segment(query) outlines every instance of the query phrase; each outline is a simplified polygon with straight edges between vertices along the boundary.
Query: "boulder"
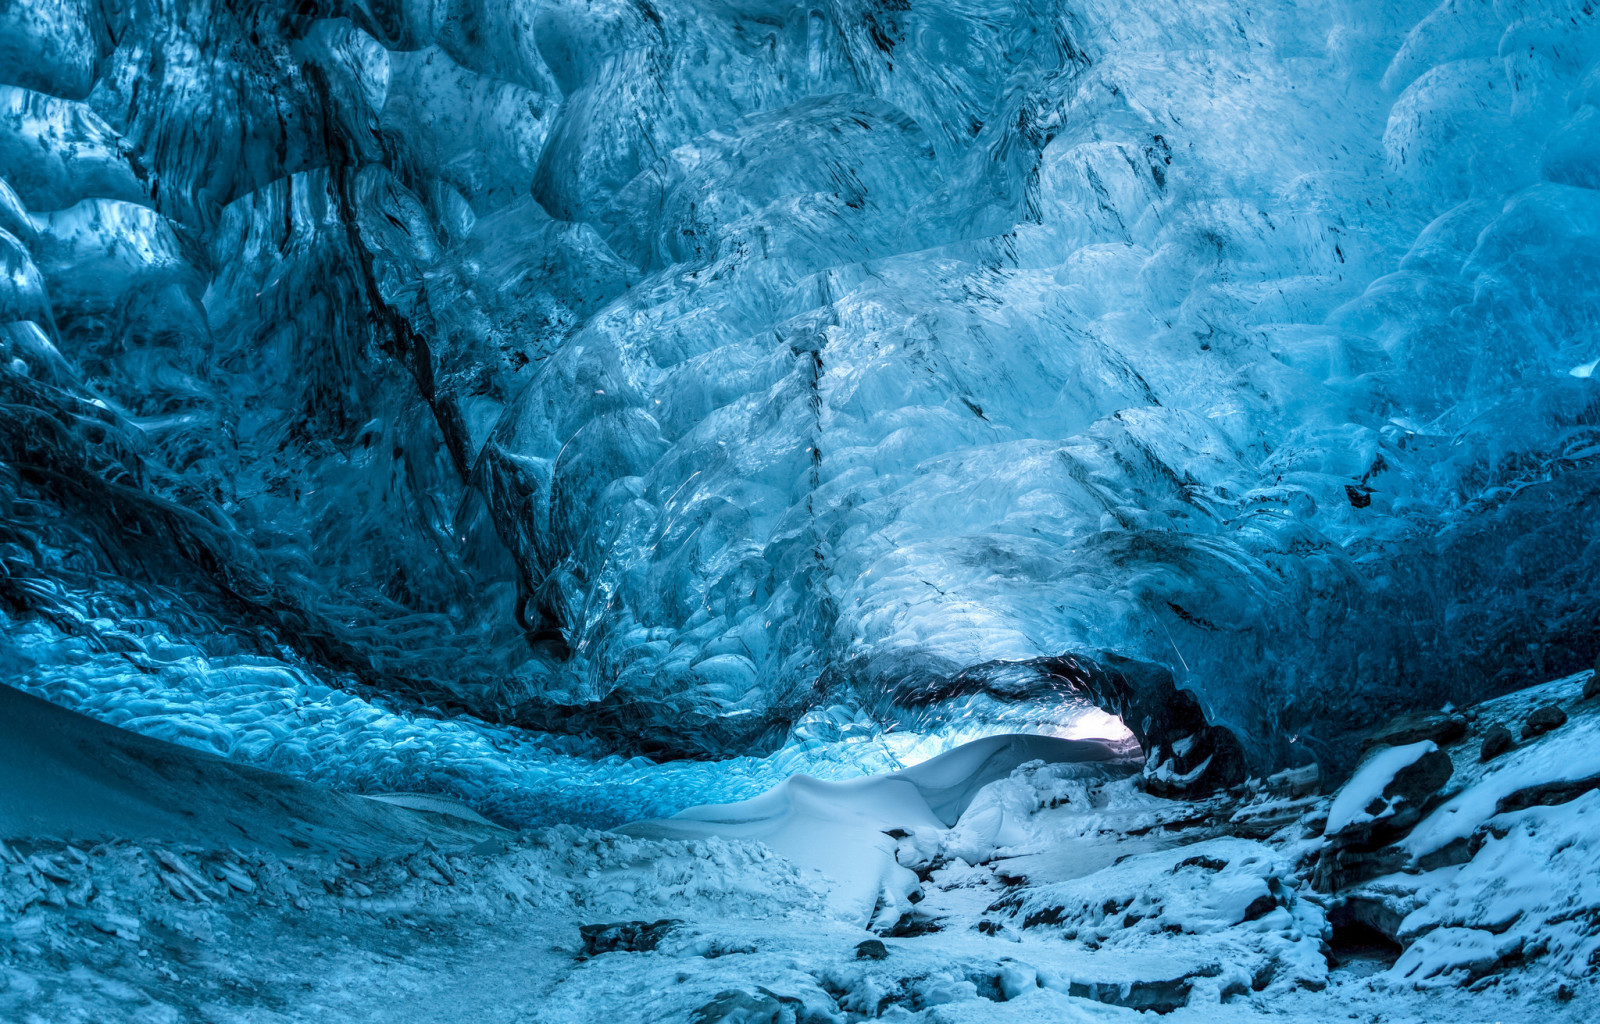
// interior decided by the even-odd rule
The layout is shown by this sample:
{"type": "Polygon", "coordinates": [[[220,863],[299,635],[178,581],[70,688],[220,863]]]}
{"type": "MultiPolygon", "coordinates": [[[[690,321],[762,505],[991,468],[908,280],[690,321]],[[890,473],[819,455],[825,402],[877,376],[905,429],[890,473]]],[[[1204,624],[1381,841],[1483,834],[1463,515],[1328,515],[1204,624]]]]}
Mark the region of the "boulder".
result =
{"type": "Polygon", "coordinates": [[[1327,826],[1328,837],[1348,846],[1374,847],[1392,840],[1416,823],[1434,795],[1448,782],[1453,770],[1452,760],[1431,741],[1420,742],[1383,751],[1372,756],[1361,766],[1335,799],[1327,826]]]}
{"type": "Polygon", "coordinates": [[[1503,725],[1497,724],[1492,726],[1484,733],[1479,760],[1486,762],[1510,750],[1516,745],[1510,730],[1503,725]]]}
{"type": "Polygon", "coordinates": [[[1496,804],[1496,814],[1502,814],[1521,810],[1535,806],[1551,806],[1568,802],[1593,790],[1600,789],[1600,775],[1580,779],[1551,781],[1525,787],[1499,799],[1496,804]]]}
{"type": "Polygon", "coordinates": [[[856,959],[882,960],[887,958],[889,954],[886,946],[880,939],[869,939],[858,944],[856,948],[856,959]]]}
{"type": "MultiPolygon", "coordinates": [[[[779,1024],[785,1017],[783,1001],[765,989],[754,992],[747,992],[735,990],[723,992],[696,1010],[692,1019],[692,1024],[779,1024]]],[[[791,1012],[787,1019],[796,1019],[791,1012]]]]}
{"type": "Polygon", "coordinates": [[[1383,792],[1385,798],[1402,798],[1407,805],[1419,809],[1425,805],[1430,797],[1442,790],[1452,775],[1453,765],[1449,757],[1441,751],[1433,750],[1424,754],[1410,765],[1398,771],[1383,792]]]}
{"type": "Polygon", "coordinates": [[[1434,805],[1453,772],[1452,760],[1430,740],[1398,747],[1380,749],[1367,759],[1335,797],[1325,829],[1326,843],[1313,874],[1313,887],[1325,892],[1403,868],[1409,859],[1402,849],[1389,845],[1409,832],[1434,805]]]}
{"type": "Polygon", "coordinates": [[[1544,734],[1567,723],[1567,715],[1559,706],[1552,704],[1537,709],[1529,716],[1522,729],[1523,738],[1528,739],[1544,734]]]}

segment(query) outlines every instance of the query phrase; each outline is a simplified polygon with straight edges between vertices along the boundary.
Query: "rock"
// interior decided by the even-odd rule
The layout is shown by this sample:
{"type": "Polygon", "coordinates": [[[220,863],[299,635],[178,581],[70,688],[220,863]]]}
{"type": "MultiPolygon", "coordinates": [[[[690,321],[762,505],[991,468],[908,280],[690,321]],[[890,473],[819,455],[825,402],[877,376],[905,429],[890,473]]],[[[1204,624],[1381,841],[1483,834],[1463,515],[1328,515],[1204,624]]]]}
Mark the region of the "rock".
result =
{"type": "Polygon", "coordinates": [[[1409,857],[1402,849],[1389,845],[1406,834],[1431,808],[1454,771],[1450,757],[1430,741],[1420,741],[1416,744],[1377,752],[1367,760],[1335,798],[1324,834],[1326,842],[1313,873],[1313,886],[1320,891],[1327,892],[1403,868],[1409,857]]]}
{"type": "Polygon", "coordinates": [[[1292,798],[1303,797],[1317,792],[1320,781],[1320,766],[1315,762],[1298,767],[1286,769],[1270,776],[1264,781],[1268,792],[1280,793],[1292,798]]]}
{"type": "Polygon", "coordinates": [[[1496,805],[1496,814],[1502,814],[1525,809],[1534,806],[1550,806],[1568,802],[1593,790],[1600,789],[1600,775],[1581,779],[1547,782],[1523,788],[1499,799],[1496,805]]]}
{"type": "Polygon", "coordinates": [[[1328,925],[1335,931],[1356,926],[1367,929],[1388,941],[1398,943],[1397,936],[1403,920],[1416,906],[1408,894],[1377,891],[1357,892],[1341,896],[1330,906],[1327,917],[1328,925]]]}
{"type": "Polygon", "coordinates": [[[1138,1011],[1152,1011],[1159,1015],[1170,1013],[1187,1005],[1195,978],[1215,977],[1222,972],[1218,965],[1208,965],[1198,970],[1183,973],[1177,977],[1115,982],[1089,982],[1074,980],[1069,984],[1069,995],[1138,1011]]]}
{"type": "Polygon", "coordinates": [[[1504,725],[1495,724],[1488,729],[1484,735],[1481,748],[1480,761],[1487,762],[1513,748],[1515,744],[1512,734],[1504,725]]]}
{"type": "Polygon", "coordinates": [[[1245,910],[1242,921],[1247,922],[1258,920],[1278,907],[1278,901],[1270,894],[1263,894],[1252,901],[1245,910]]]}
{"type": "MultiPolygon", "coordinates": [[[[692,1019],[693,1024],[778,1024],[784,1017],[782,1000],[766,990],[762,989],[754,993],[734,990],[721,993],[711,1001],[696,1010],[692,1019]]],[[[787,1019],[795,1019],[791,1012],[787,1019]]]]}
{"type": "Polygon", "coordinates": [[[1532,738],[1548,732],[1566,723],[1567,715],[1559,706],[1551,704],[1537,709],[1530,715],[1523,727],[1522,734],[1524,739],[1532,738]]]}
{"type": "Polygon", "coordinates": [[[1429,739],[1442,747],[1447,746],[1464,738],[1468,730],[1468,722],[1463,715],[1425,712],[1419,712],[1399,716],[1386,725],[1368,736],[1363,743],[1363,750],[1379,745],[1400,746],[1429,739]]]}
{"type": "Polygon", "coordinates": [[[1450,779],[1453,771],[1453,765],[1449,757],[1441,751],[1435,750],[1425,754],[1410,765],[1398,771],[1383,793],[1386,798],[1402,797],[1410,807],[1421,808],[1431,796],[1440,791],[1450,779]]]}
{"type": "Polygon", "coordinates": [[[581,925],[580,930],[584,946],[579,958],[587,958],[610,952],[645,952],[655,949],[661,940],[679,921],[673,918],[650,923],[639,921],[581,925]]]}
{"type": "Polygon", "coordinates": [[[885,960],[889,955],[886,945],[880,940],[874,938],[860,942],[856,948],[856,959],[885,960]]]}
{"type": "Polygon", "coordinates": [[[934,933],[942,930],[942,924],[936,919],[920,913],[908,913],[902,915],[889,930],[878,932],[886,937],[903,938],[911,938],[934,933]]]}
{"type": "Polygon", "coordinates": [[[1336,845],[1322,853],[1313,871],[1311,879],[1313,888],[1318,892],[1331,893],[1370,879],[1404,870],[1411,861],[1410,855],[1397,846],[1388,846],[1373,850],[1345,848],[1336,845]]]}
{"type": "Polygon", "coordinates": [[[1583,699],[1592,699],[1600,695],[1600,656],[1597,656],[1595,668],[1590,678],[1585,684],[1583,691],[1583,699]]]}

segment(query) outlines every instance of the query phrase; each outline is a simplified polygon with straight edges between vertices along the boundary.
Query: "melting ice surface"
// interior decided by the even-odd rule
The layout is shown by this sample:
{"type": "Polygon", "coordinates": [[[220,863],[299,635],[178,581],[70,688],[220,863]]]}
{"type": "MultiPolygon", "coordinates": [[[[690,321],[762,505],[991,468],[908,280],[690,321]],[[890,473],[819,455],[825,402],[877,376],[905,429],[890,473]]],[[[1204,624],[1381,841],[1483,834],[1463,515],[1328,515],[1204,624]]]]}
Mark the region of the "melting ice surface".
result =
{"type": "Polygon", "coordinates": [[[1567,0],[1140,3],[1083,0],[363,3],[97,3],[7,4],[0,19],[0,644],[19,686],[127,727],[354,789],[451,792],[506,820],[609,822],[750,795],[795,771],[836,778],[906,765],[974,735],[1085,730],[1089,709],[1026,677],[1038,659],[1119,657],[1171,671],[1262,768],[1348,757],[1347,735],[1395,708],[1461,702],[1587,665],[1597,607],[1600,358],[1600,12],[1567,0]]]}

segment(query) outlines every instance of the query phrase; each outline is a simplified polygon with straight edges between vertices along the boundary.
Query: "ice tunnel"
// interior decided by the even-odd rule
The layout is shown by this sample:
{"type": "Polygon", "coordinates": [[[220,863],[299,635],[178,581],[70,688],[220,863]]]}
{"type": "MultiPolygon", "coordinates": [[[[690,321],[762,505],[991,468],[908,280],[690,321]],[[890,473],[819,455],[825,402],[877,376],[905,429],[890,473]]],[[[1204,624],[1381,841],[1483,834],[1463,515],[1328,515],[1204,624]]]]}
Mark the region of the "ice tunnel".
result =
{"type": "MultiPolygon", "coordinates": [[[[1487,729],[1562,777],[1499,793],[1485,807],[1577,807],[1600,782],[1587,753],[1539,754],[1582,717],[1524,735],[1508,710],[1530,686],[1575,686],[1600,649],[1600,10],[1584,0],[818,0],[10,0],[0,5],[0,644],[15,744],[24,728],[73,739],[13,757],[16,792],[59,774],[64,805],[102,791],[188,793],[187,757],[218,807],[279,791],[295,828],[213,815],[255,840],[340,848],[313,794],[381,797],[400,813],[450,818],[431,850],[474,830],[601,829],[753,800],[842,801],[873,824],[853,840],[916,873],[980,869],[1034,827],[1009,829],[1007,785],[1048,811],[1103,786],[1190,808],[1173,823],[1227,818],[1205,801],[1274,797],[1301,814],[1347,782],[1388,810],[1338,812],[1325,859],[1271,873],[1273,907],[1294,871],[1332,893],[1326,936],[1374,936],[1390,976],[1479,984],[1501,969],[1433,968],[1443,948],[1480,949],[1476,963],[1600,963],[1579,938],[1546,957],[1490,928],[1454,946],[1426,937],[1474,927],[1466,910],[1404,930],[1426,899],[1343,892],[1385,870],[1471,870],[1486,835],[1456,788],[1490,764],[1487,729]],[[868,780],[940,779],[963,743],[1033,735],[966,781],[958,815],[884,816],[868,780]],[[142,774],[101,778],[92,751],[104,748],[142,774]],[[1427,826],[1447,799],[1466,829],[1427,826]]],[[[827,1001],[732,988],[695,1007],[696,1021],[854,1019],[945,1006],[913,985],[877,1004],[837,977],[827,1001]]],[[[1065,999],[1174,1011],[1226,972],[1133,993],[1059,969],[1065,999]]],[[[871,924],[914,913],[889,868],[862,883],[871,924]]],[[[13,984],[0,952],[0,1021],[66,1019],[13,984]]],[[[1065,929],[1069,913],[1026,888],[986,910],[1065,929]]],[[[163,900],[248,881],[160,864],[163,900]]],[[[584,931],[585,957],[652,950],[662,933],[584,931]]],[[[743,843],[711,819],[700,832],[628,825],[638,843],[743,843]]],[[[422,823],[385,819],[351,857],[426,837],[422,823]]],[[[57,808],[29,828],[51,832],[101,828],[57,808]]],[[[154,810],[100,829],[150,829],[177,828],[154,810]]],[[[968,974],[974,992],[1007,994],[1016,978],[968,974]]],[[[1298,952],[1243,986],[1273,992],[1298,952]]],[[[414,866],[418,885],[462,870],[414,866]]]]}

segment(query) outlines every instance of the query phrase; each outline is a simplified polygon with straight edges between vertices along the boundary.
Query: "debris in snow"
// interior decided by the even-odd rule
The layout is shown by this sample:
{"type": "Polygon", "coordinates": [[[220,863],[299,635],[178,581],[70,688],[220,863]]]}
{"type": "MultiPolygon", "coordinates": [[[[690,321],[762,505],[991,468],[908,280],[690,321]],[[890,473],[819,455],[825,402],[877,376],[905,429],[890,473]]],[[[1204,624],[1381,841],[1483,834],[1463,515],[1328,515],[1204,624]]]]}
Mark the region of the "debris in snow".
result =
{"type": "Polygon", "coordinates": [[[1464,717],[1458,714],[1418,712],[1397,717],[1386,726],[1370,734],[1363,742],[1363,749],[1379,746],[1404,746],[1430,740],[1440,747],[1448,746],[1467,736],[1468,724],[1464,717]]]}
{"type": "MultiPolygon", "coordinates": [[[[220,1017],[287,982],[326,1019],[341,1019],[333,1000],[398,984],[409,994],[399,1020],[462,1016],[477,1007],[564,1024],[889,1020],[972,1021],[1104,1019],[1136,1009],[1205,1018],[1224,1002],[1287,1019],[1324,1019],[1331,1000],[1367,1015],[1445,998],[1465,985],[1496,1020],[1517,1020],[1517,989],[1567,992],[1571,1003],[1541,1004],[1541,1021],[1583,1021],[1600,996],[1588,965],[1600,952],[1591,924],[1600,909],[1600,792],[1570,790],[1589,779],[1600,706],[1571,703],[1583,680],[1578,676],[1467,710],[1471,739],[1547,703],[1572,706],[1570,723],[1482,764],[1477,744],[1380,746],[1335,798],[1293,795],[1305,785],[1284,778],[1199,801],[1172,801],[1144,792],[1133,768],[1116,762],[1020,763],[985,784],[961,783],[961,770],[994,774],[993,743],[914,776],[841,787],[802,781],[751,819],[770,834],[805,836],[803,848],[878,849],[915,887],[863,923],[827,912],[828,883],[757,842],[711,834],[671,839],[557,828],[448,844],[289,850],[223,843],[89,844],[11,837],[0,848],[0,1019],[123,1019],[109,988],[82,988],[60,966],[122,951],[107,977],[153,1007],[177,976],[220,1017]],[[1399,807],[1440,805],[1407,829],[1399,807]],[[1307,876],[1332,878],[1334,892],[1316,892],[1307,876]],[[935,815],[920,782],[954,818],[935,815]]],[[[725,807],[688,822],[725,828],[733,816],[725,807]]],[[[438,818],[441,837],[458,826],[438,818]]]]}
{"type": "Polygon", "coordinates": [[[583,945],[581,956],[591,957],[610,952],[647,952],[655,949],[665,935],[682,921],[674,919],[662,919],[652,923],[637,921],[582,925],[580,929],[583,945]]]}

